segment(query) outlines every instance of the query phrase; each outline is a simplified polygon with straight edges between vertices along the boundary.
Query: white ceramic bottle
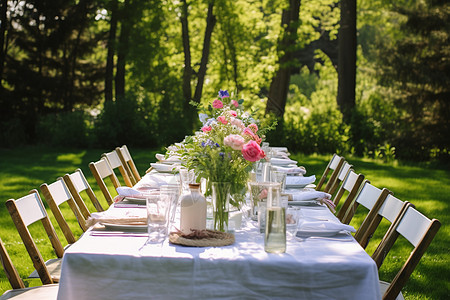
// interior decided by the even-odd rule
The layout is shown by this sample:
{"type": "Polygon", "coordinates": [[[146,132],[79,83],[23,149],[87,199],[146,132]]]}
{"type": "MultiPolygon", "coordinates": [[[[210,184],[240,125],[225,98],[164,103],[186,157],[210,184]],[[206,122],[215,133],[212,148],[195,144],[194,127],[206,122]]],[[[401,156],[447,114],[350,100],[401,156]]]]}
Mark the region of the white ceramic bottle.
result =
{"type": "Polygon", "coordinates": [[[189,192],[185,193],[181,196],[180,203],[180,229],[184,234],[188,234],[192,232],[191,230],[206,230],[206,217],[207,205],[205,197],[200,193],[200,184],[189,184],[189,192]]]}

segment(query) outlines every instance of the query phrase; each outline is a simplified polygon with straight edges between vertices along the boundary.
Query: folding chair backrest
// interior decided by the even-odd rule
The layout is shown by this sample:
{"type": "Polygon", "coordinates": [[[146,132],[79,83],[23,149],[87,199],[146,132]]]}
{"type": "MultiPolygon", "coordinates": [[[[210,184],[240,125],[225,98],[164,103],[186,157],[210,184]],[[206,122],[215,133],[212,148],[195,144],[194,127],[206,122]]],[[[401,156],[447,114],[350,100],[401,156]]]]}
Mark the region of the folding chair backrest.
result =
{"type": "Polygon", "coordinates": [[[98,162],[90,162],[89,167],[97,183],[105,198],[109,205],[113,204],[113,199],[104,180],[105,178],[109,178],[113,184],[114,188],[120,187],[121,186],[114,172],[106,158],[102,157],[98,162]]]}
{"type": "Polygon", "coordinates": [[[123,147],[117,147],[116,150],[123,165],[124,165],[125,169],[129,174],[129,176],[131,180],[134,185],[141,180],[141,177],[138,171],[130,153],[126,145],[121,146],[123,147]]]}
{"type": "Polygon", "coordinates": [[[383,299],[395,299],[407,281],[440,228],[441,224],[437,219],[431,220],[419,212],[413,206],[409,205],[401,218],[394,222],[385,237],[372,256],[379,268],[385,259],[387,254],[391,249],[400,234],[409,241],[414,247],[410,255],[389,286],[383,296],[383,299]]]}
{"type": "Polygon", "coordinates": [[[104,210],[101,205],[91,187],[85,177],[81,169],[77,169],[74,173],[64,175],[63,179],[67,187],[72,195],[80,210],[83,216],[86,221],[90,216],[90,212],[85,203],[81,195],[82,192],[85,192],[97,211],[99,212],[104,210]]]}
{"type": "Polygon", "coordinates": [[[0,257],[2,264],[3,268],[10,283],[13,289],[16,289],[25,288],[25,286],[17,271],[17,270],[14,266],[7,252],[2,240],[0,239],[0,257]]]}
{"type": "MultiPolygon", "coordinates": [[[[389,190],[385,189],[382,190],[372,185],[367,181],[365,181],[362,187],[355,200],[346,211],[345,215],[341,221],[345,224],[349,224],[353,217],[355,213],[358,206],[361,205],[368,209],[370,211],[374,210],[378,211],[385,200],[388,194],[392,194],[389,190]]],[[[366,230],[366,227],[361,228],[361,227],[357,230],[366,230]]],[[[368,220],[365,224],[369,225],[371,220],[368,220]]]]}
{"type": "Polygon", "coordinates": [[[345,177],[344,181],[335,197],[334,196],[333,202],[337,207],[342,197],[347,190],[348,194],[343,204],[337,213],[337,216],[341,221],[344,216],[347,210],[353,202],[353,201],[358,194],[358,192],[364,180],[364,175],[355,173],[351,168],[345,177]]]}
{"type": "Polygon", "coordinates": [[[103,153],[102,156],[106,158],[110,165],[113,170],[118,169],[121,175],[126,186],[130,187],[134,186],[133,185],[127,171],[126,170],[116,151],[115,150],[107,153],[103,153]]]}
{"type": "Polygon", "coordinates": [[[345,161],[344,162],[335,181],[332,185],[328,191],[328,193],[333,194],[338,189],[340,185],[345,179],[350,171],[352,167],[352,165],[345,161]]]}
{"type": "Polygon", "coordinates": [[[28,229],[28,226],[40,220],[58,258],[63,258],[64,250],[60,241],[53,227],[47,214],[41,199],[37,190],[32,190],[29,195],[23,197],[16,200],[12,199],[7,200],[5,204],[10,214],[13,221],[35,267],[43,284],[48,284],[53,283],[52,277],[51,277],[43,259],[28,229]]]}
{"type": "Polygon", "coordinates": [[[44,197],[52,211],[68,243],[71,244],[75,243],[76,239],[66,220],[59,207],[61,205],[64,203],[68,204],[75,216],[79,224],[83,231],[87,230],[86,222],[78,206],[75,202],[71,194],[65,184],[61,177],[57,181],[49,185],[45,183],[40,186],[41,192],[43,193],[44,197]]]}
{"type": "Polygon", "coordinates": [[[368,228],[364,231],[361,231],[355,234],[355,238],[360,244],[364,248],[366,248],[371,238],[378,227],[382,219],[386,219],[388,221],[392,224],[397,220],[401,218],[405,212],[408,205],[412,205],[407,201],[403,202],[403,201],[395,197],[389,193],[378,211],[372,210],[363,222],[360,228],[368,228]],[[370,225],[365,223],[370,222],[370,225]]]}
{"type": "Polygon", "coordinates": [[[329,172],[332,171],[332,172],[328,181],[323,191],[327,193],[334,183],[344,163],[344,158],[339,156],[336,154],[334,154],[330,161],[325,169],[323,174],[317,185],[316,190],[320,190],[325,182],[329,172]]]}

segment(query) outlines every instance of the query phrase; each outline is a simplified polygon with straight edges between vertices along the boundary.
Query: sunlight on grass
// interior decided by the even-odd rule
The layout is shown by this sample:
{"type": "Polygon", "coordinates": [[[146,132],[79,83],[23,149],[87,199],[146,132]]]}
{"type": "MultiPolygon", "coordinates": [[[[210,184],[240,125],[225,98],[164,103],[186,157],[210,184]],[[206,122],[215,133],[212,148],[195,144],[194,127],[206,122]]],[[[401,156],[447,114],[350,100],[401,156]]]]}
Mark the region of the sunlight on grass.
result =
{"type": "MultiPolygon", "coordinates": [[[[357,173],[362,173],[374,185],[379,188],[389,188],[398,199],[412,202],[418,210],[430,218],[438,218],[443,225],[429,248],[402,291],[406,299],[448,299],[450,268],[450,229],[448,225],[450,218],[448,198],[450,194],[450,171],[400,164],[386,164],[366,158],[346,157],[357,173]]],[[[43,182],[51,183],[64,174],[73,172],[80,167],[103,207],[107,207],[106,202],[88,167],[89,162],[97,161],[105,150],[101,149],[75,151],[71,149],[67,151],[31,147],[14,150],[0,149],[0,156],[9,158],[0,160],[0,203],[10,198],[17,199],[27,194],[30,189],[38,189],[43,182]]],[[[26,278],[33,270],[32,263],[4,205],[0,205],[0,235],[22,278],[26,278]]],[[[407,258],[412,248],[406,240],[400,238],[389,254],[380,271],[380,278],[389,282],[407,258]]],[[[315,174],[318,181],[332,155],[312,155],[292,154],[291,158],[307,168],[307,176],[315,174]]],[[[142,176],[148,168],[150,162],[156,162],[155,153],[163,153],[163,150],[129,149],[142,176]]],[[[55,254],[45,233],[37,226],[30,229],[45,259],[55,258],[55,254]]],[[[366,250],[368,254],[372,254],[390,225],[389,221],[383,220],[371,240],[366,250]]],[[[68,205],[62,204],[61,209],[76,237],[83,233],[68,205]]],[[[358,228],[368,211],[361,206],[350,224],[358,228]]],[[[61,242],[65,246],[67,242],[51,212],[48,208],[48,214],[61,242]]],[[[11,287],[4,273],[0,271],[0,294],[11,287]]],[[[40,285],[40,280],[25,279],[26,284],[32,286],[40,285]]],[[[88,198],[84,195],[88,207],[91,212],[96,211],[88,198]]],[[[115,196],[115,189],[109,186],[111,193],[115,196]]]]}

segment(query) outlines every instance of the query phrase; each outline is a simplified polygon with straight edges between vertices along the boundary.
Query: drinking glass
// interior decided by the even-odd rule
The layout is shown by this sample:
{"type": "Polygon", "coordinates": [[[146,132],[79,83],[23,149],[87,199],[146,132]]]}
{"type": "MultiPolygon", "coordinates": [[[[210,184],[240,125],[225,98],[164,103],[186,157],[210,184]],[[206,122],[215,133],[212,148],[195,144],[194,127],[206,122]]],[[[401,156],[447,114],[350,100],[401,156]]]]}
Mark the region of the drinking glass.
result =
{"type": "Polygon", "coordinates": [[[153,244],[160,243],[164,242],[168,232],[167,228],[169,223],[169,216],[172,198],[168,197],[164,197],[162,198],[158,195],[146,195],[147,210],[148,230],[148,238],[147,243],[153,244]]]}
{"type": "Polygon", "coordinates": [[[160,187],[160,191],[159,195],[161,200],[164,201],[170,201],[171,206],[170,207],[169,215],[168,219],[167,230],[169,232],[172,225],[174,225],[176,212],[178,205],[180,194],[180,185],[176,184],[166,184],[168,185],[163,185],[160,187]]]}
{"type": "Polygon", "coordinates": [[[270,181],[275,182],[277,182],[281,184],[281,193],[284,193],[286,184],[286,176],[287,176],[286,172],[285,172],[273,170],[271,172],[270,181]]]}
{"type": "Polygon", "coordinates": [[[180,169],[179,174],[182,187],[182,192],[189,191],[189,185],[190,183],[194,183],[195,179],[195,174],[194,170],[190,170],[183,168],[184,169],[180,169]]]}
{"type": "Polygon", "coordinates": [[[281,203],[280,198],[280,184],[272,182],[249,182],[250,195],[251,209],[251,218],[254,220],[258,220],[259,229],[262,234],[265,230],[266,211],[267,201],[273,199],[281,203]]]}
{"type": "Polygon", "coordinates": [[[288,206],[286,212],[286,230],[288,235],[291,240],[295,238],[298,229],[300,214],[300,208],[298,207],[288,206]]]}

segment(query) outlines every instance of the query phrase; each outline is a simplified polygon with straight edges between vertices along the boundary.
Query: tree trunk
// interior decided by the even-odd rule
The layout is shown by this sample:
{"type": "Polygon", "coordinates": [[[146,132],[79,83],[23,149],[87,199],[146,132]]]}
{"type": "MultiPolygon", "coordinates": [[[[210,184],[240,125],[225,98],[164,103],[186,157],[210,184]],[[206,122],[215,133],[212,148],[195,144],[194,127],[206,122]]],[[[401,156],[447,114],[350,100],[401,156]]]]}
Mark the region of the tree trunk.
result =
{"type": "Polygon", "coordinates": [[[129,36],[132,25],[132,21],[129,17],[130,1],[132,0],[125,0],[121,16],[121,29],[119,38],[118,53],[115,82],[116,99],[120,98],[125,96],[125,78],[126,56],[128,51],[129,41],[129,36]]]}
{"type": "Polygon", "coordinates": [[[3,76],[5,60],[6,56],[6,36],[7,16],[8,2],[9,1],[5,0],[1,2],[0,7],[0,93],[3,89],[2,80],[3,76]]]}
{"type": "Polygon", "coordinates": [[[214,0],[209,3],[208,8],[207,17],[206,21],[207,21],[205,32],[203,47],[201,60],[199,69],[198,74],[198,78],[194,96],[193,100],[198,103],[199,103],[202,95],[202,91],[207,69],[207,65],[209,57],[211,38],[212,33],[216,22],[216,18],[213,14],[214,0]]]}
{"type": "Polygon", "coordinates": [[[108,39],[107,48],[107,57],[105,73],[105,92],[104,90],[105,97],[105,101],[113,101],[113,88],[114,66],[114,58],[116,41],[117,23],[117,0],[111,0],[111,15],[109,35],[108,39]]]}
{"type": "Polygon", "coordinates": [[[191,56],[190,47],[189,33],[188,24],[188,5],[186,1],[187,0],[183,0],[182,13],[180,19],[182,27],[182,36],[184,55],[184,64],[183,81],[182,85],[184,101],[184,110],[187,115],[191,109],[191,105],[189,104],[192,98],[191,80],[192,76],[191,56]]]}
{"type": "Polygon", "coordinates": [[[289,0],[289,9],[283,10],[282,17],[282,27],[286,29],[281,40],[279,43],[279,52],[281,55],[279,58],[279,68],[272,80],[269,91],[267,104],[266,105],[266,113],[274,113],[281,120],[284,114],[290,79],[290,74],[292,66],[293,54],[297,38],[297,31],[299,24],[299,10],[301,1],[297,0],[289,0]]]}
{"type": "Polygon", "coordinates": [[[338,88],[337,103],[343,115],[344,121],[347,122],[351,119],[351,112],[355,105],[356,68],[356,0],[341,0],[341,16],[338,40],[339,51],[338,56],[338,88]]]}

